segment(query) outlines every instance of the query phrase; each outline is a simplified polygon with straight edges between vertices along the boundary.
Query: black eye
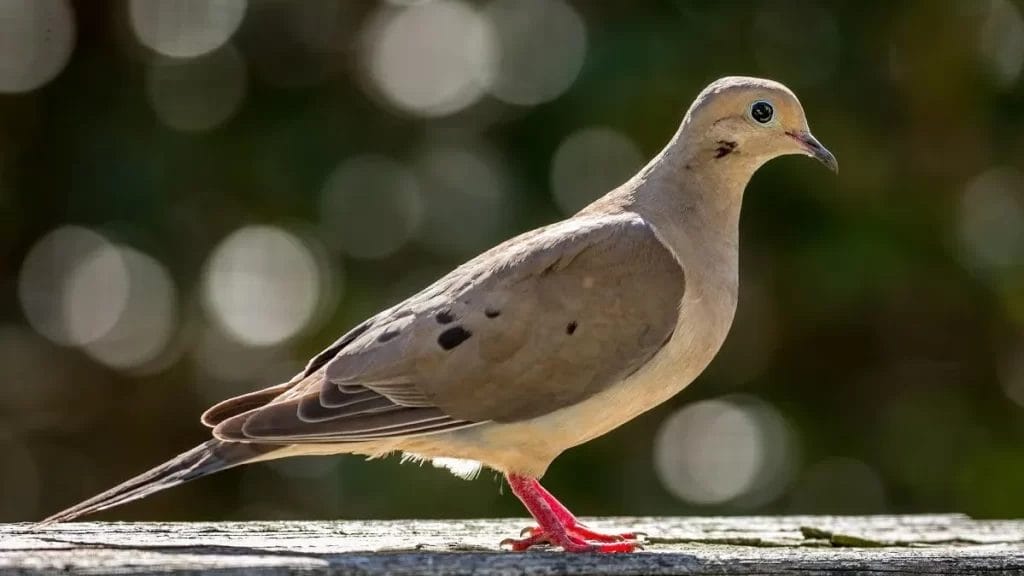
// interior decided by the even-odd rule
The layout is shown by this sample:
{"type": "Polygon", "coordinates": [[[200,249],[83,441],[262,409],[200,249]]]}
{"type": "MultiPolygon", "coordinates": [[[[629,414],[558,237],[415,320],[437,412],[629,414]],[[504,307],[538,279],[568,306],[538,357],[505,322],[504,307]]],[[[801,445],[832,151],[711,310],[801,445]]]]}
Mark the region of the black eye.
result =
{"type": "Polygon", "coordinates": [[[751,116],[756,122],[764,124],[770,122],[773,117],[773,107],[768,102],[762,101],[758,101],[753,104],[751,108],[751,116]]]}

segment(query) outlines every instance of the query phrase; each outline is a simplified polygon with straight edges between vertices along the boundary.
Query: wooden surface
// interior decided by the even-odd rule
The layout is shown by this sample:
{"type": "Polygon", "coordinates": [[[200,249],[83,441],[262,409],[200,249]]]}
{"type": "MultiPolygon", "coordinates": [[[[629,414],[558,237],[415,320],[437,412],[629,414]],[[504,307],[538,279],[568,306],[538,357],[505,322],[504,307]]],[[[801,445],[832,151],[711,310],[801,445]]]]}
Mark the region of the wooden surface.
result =
{"type": "Polygon", "coordinates": [[[524,519],[445,521],[385,521],[198,523],[73,523],[30,532],[27,525],[0,525],[0,573],[7,574],[173,574],[530,574],[888,574],[1024,574],[1024,521],[974,521],[962,516],[877,517],[627,518],[589,521],[594,528],[634,528],[649,534],[645,552],[623,555],[572,555],[554,551],[515,553],[498,550],[497,543],[527,525],[524,519]]]}

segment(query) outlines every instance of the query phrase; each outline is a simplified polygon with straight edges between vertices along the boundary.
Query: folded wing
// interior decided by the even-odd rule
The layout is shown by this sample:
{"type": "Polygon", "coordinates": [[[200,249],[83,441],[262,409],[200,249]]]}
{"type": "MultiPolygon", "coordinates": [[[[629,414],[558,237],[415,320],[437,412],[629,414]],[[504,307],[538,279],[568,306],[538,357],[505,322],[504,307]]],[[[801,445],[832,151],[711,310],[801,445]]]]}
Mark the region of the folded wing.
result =
{"type": "Polygon", "coordinates": [[[537,417],[581,401],[618,382],[642,366],[672,337],[685,284],[683,269],[646,223],[635,214],[571,219],[519,236],[463,265],[417,295],[361,324],[311,361],[304,373],[271,395],[255,393],[222,403],[210,410],[203,420],[215,426],[215,436],[226,440],[293,443],[353,442],[435,433],[492,421],[507,422],[537,417]]]}

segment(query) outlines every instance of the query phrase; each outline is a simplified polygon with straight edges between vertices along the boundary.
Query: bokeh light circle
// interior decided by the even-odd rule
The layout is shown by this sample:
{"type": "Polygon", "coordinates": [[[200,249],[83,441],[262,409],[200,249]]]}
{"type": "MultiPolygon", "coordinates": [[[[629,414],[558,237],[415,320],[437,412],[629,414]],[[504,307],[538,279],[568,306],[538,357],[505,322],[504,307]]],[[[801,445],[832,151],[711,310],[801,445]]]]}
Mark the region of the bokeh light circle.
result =
{"type": "Polygon", "coordinates": [[[94,231],[76,226],[65,226],[52,231],[40,239],[27,254],[19,275],[19,298],[29,324],[39,333],[57,344],[80,347],[96,361],[117,369],[137,369],[147,367],[165,351],[174,333],[177,323],[177,295],[170,273],[157,260],[130,247],[112,243],[94,231]]]}
{"type": "Polygon", "coordinates": [[[146,75],[146,85],[149,102],[155,113],[162,123],[173,129],[188,132],[197,132],[209,130],[223,123],[237,112],[246,94],[247,80],[245,64],[242,58],[232,46],[228,45],[213,53],[189,60],[161,59],[149,64],[146,75]]]}
{"type": "Polygon", "coordinates": [[[97,361],[117,369],[134,369],[145,368],[159,358],[164,353],[174,334],[178,319],[177,293],[170,274],[162,264],[150,256],[125,246],[116,246],[117,256],[127,276],[128,289],[116,321],[101,337],[92,340],[84,345],[85,352],[97,361]]]}
{"type": "Polygon", "coordinates": [[[472,5],[458,0],[439,0],[404,7],[382,9],[367,27],[363,53],[365,70],[374,89],[392,106],[409,114],[428,117],[445,116],[466,108],[480,99],[488,86],[490,75],[489,64],[494,62],[495,39],[491,27],[472,5]]]}
{"type": "Polygon", "coordinates": [[[961,199],[959,217],[959,232],[964,256],[969,266],[977,270],[997,273],[1024,265],[1024,174],[1014,168],[1006,167],[996,167],[981,173],[969,182],[961,199]]]}
{"type": "Polygon", "coordinates": [[[115,245],[104,244],[81,260],[71,269],[63,296],[63,306],[66,322],[66,333],[71,344],[84,345],[94,341],[105,335],[114,327],[125,308],[130,288],[127,268],[120,252],[115,245]]]}
{"type": "Polygon", "coordinates": [[[565,214],[572,214],[611,190],[625,182],[644,165],[644,157],[638,146],[627,136],[610,128],[597,126],[585,128],[571,134],[559,145],[553,157],[551,171],[551,186],[556,202],[565,214]]]}
{"type": "Polygon", "coordinates": [[[442,146],[424,150],[412,164],[423,188],[422,193],[425,207],[423,221],[417,234],[418,241],[438,252],[460,255],[475,254],[499,242],[508,216],[508,179],[498,158],[481,150],[480,146],[442,146]]]}
{"type": "Polygon", "coordinates": [[[0,93],[20,93],[32,91],[48,83],[62,71],[70,58],[75,42],[75,26],[73,13],[66,0],[0,0],[0,93]]]}
{"type": "Polygon", "coordinates": [[[1018,6],[1009,0],[988,0],[978,3],[986,9],[978,36],[979,42],[979,50],[988,68],[997,82],[1004,87],[1013,87],[1024,65],[1024,19],[1018,6]]]}
{"type": "Polygon", "coordinates": [[[701,401],[685,406],[667,418],[659,428],[654,445],[655,470],[664,487],[679,499],[696,504],[709,505],[732,503],[748,507],[759,505],[776,498],[788,483],[795,467],[792,442],[783,417],[767,403],[749,397],[737,397],[701,401]]]}
{"type": "Polygon", "coordinates": [[[328,178],[323,187],[321,195],[320,217],[322,233],[330,245],[356,258],[375,259],[387,257],[401,248],[416,232],[422,217],[420,190],[415,175],[405,166],[391,159],[375,156],[359,156],[344,160],[328,178]]]}
{"type": "Polygon", "coordinates": [[[495,0],[486,6],[484,13],[496,34],[498,50],[491,52],[496,62],[486,67],[483,81],[488,83],[490,93],[500,100],[517,105],[536,105],[556,98],[569,88],[582,70],[587,46],[585,25],[578,13],[568,4],[560,0],[495,0]]]}
{"type": "Polygon", "coordinates": [[[129,19],[133,32],[142,44],[163,55],[178,58],[193,58],[213,51],[225,44],[240,26],[247,7],[247,0],[129,0],[129,19]]]}
{"type": "Polygon", "coordinates": [[[298,237],[280,228],[255,225],[234,231],[216,247],[206,264],[203,279],[203,301],[206,311],[217,323],[224,333],[241,343],[251,346],[268,346],[278,344],[296,335],[309,324],[318,306],[323,283],[317,261],[311,249],[298,237]]]}
{"type": "MultiPolygon", "coordinates": [[[[87,330],[81,325],[86,319],[78,317],[79,327],[73,333],[70,327],[72,308],[79,307],[75,300],[83,296],[81,292],[89,289],[90,268],[82,264],[95,253],[109,253],[109,242],[101,235],[91,230],[76,226],[64,226],[51,231],[38,240],[27,253],[20,270],[18,280],[18,297],[26,318],[33,329],[53,342],[64,345],[74,345],[83,343],[83,331],[101,335],[102,330],[95,327],[87,330]],[[79,293],[76,297],[71,294],[73,282],[77,284],[79,293]]],[[[115,271],[109,288],[100,286],[99,292],[124,293],[124,275],[115,271]]],[[[108,330],[117,321],[115,316],[100,319],[108,330]]],[[[96,261],[92,266],[103,266],[102,262],[96,261]]],[[[93,303],[87,302],[81,306],[88,308],[93,303]]],[[[111,267],[117,268],[116,261],[111,267]]]]}

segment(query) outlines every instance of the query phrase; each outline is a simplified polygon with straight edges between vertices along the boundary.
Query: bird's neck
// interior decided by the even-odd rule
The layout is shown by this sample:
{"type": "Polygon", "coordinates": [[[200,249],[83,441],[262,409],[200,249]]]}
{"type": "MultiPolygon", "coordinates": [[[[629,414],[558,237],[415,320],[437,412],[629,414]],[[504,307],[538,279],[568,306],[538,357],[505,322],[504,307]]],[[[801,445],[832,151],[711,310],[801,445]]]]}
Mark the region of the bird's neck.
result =
{"type": "Polygon", "coordinates": [[[754,172],[764,163],[765,159],[749,154],[732,142],[732,148],[701,135],[688,133],[689,125],[685,122],[664,149],[641,170],[631,183],[634,188],[637,207],[642,209],[647,205],[653,211],[668,209],[668,216],[689,227],[700,228],[702,233],[736,235],[744,191],[754,172]]]}
{"type": "Polygon", "coordinates": [[[688,126],[684,124],[666,147],[625,186],[622,193],[629,197],[629,208],[652,222],[656,227],[677,238],[664,240],[673,244],[672,249],[685,250],[687,246],[677,245],[687,240],[704,244],[702,250],[713,244],[719,248],[723,243],[735,250],[738,242],[738,227],[744,191],[754,172],[764,163],[763,159],[749,155],[739,149],[723,155],[717,151],[717,144],[687,133],[688,126]]]}
{"type": "Polygon", "coordinates": [[[665,148],[629,182],[597,202],[593,207],[603,212],[621,210],[635,212],[652,224],[662,241],[670,248],[687,271],[687,290],[697,295],[703,292],[730,291],[734,303],[738,279],[738,249],[740,212],[744,191],[753,173],[765,161],[755,157],[744,157],[742,149],[718,158],[713,144],[685,133],[688,125],[684,124],[665,148]]]}

